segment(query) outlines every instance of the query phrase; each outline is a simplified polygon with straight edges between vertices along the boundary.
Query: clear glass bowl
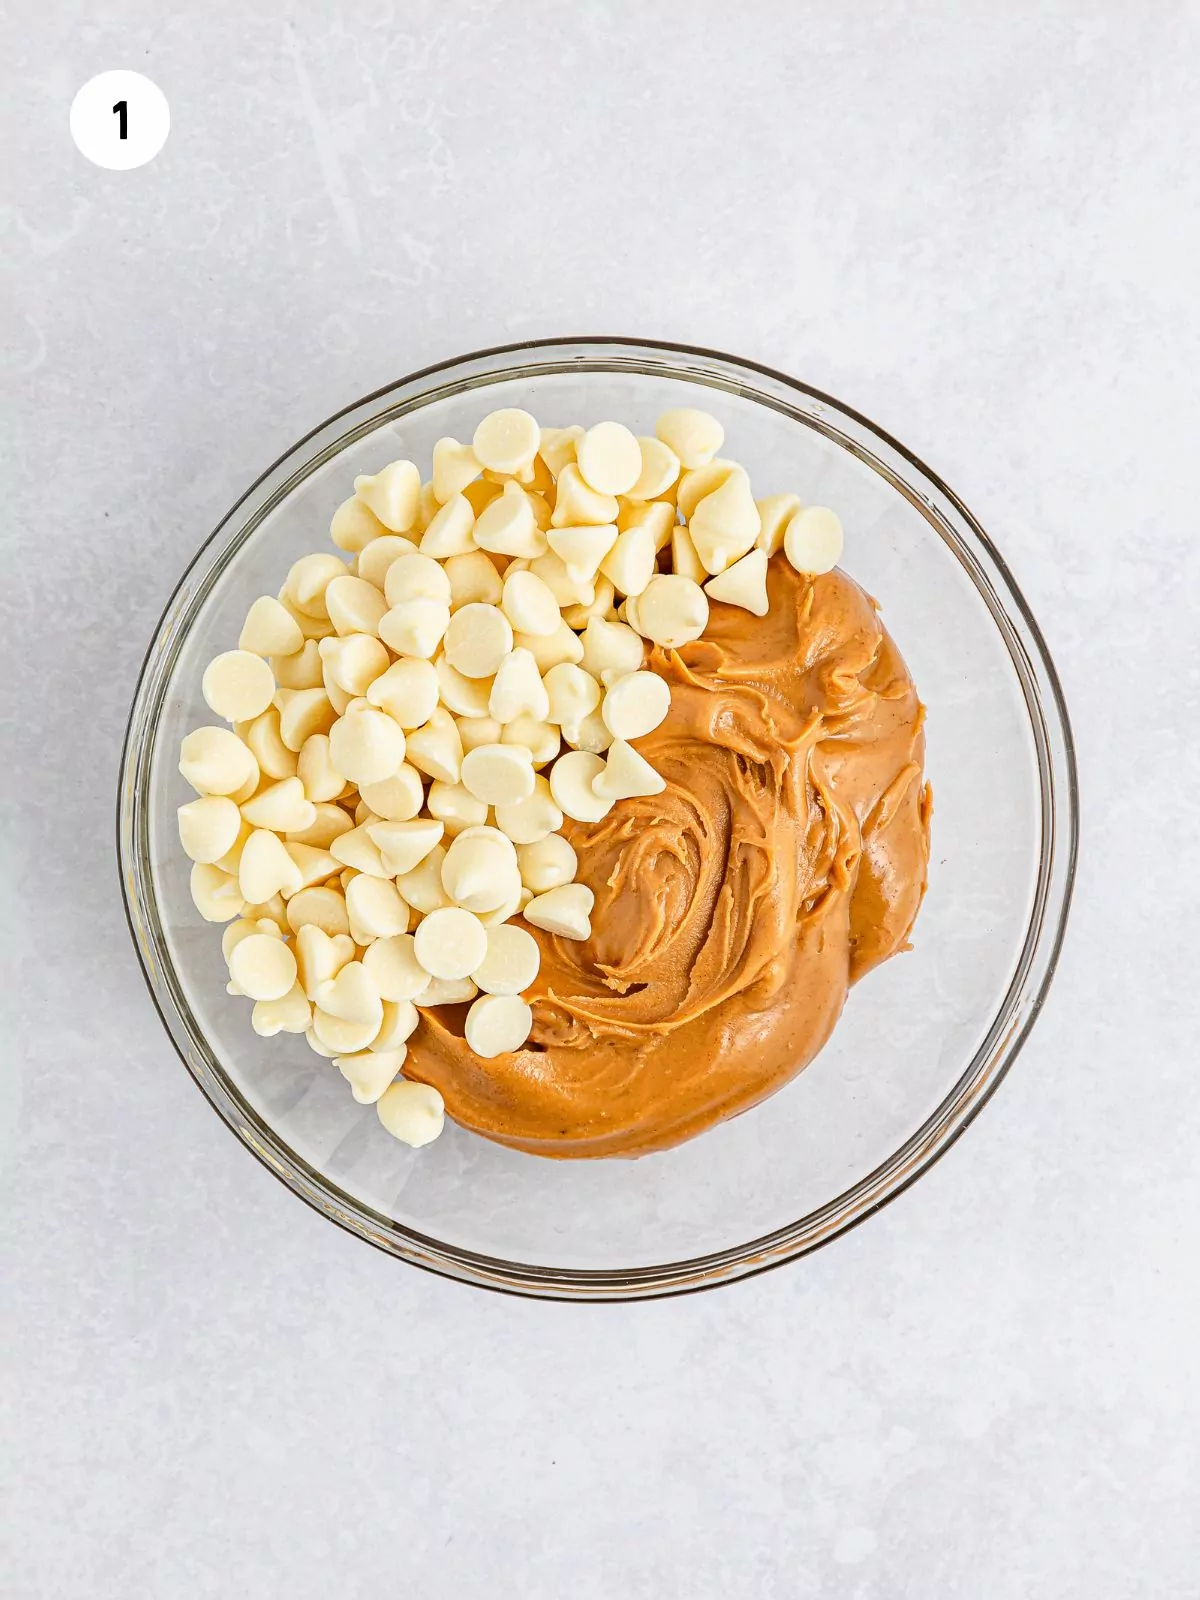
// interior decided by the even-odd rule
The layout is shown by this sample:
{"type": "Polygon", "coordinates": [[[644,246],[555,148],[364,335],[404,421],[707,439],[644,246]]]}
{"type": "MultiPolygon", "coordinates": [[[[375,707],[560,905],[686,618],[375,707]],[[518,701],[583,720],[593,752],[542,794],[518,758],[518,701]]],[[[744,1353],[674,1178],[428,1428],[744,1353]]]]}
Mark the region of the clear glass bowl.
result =
{"type": "Polygon", "coordinates": [[[210,1103],[261,1162],[325,1216],[398,1258],[477,1285],[567,1299],[633,1298],[719,1285],[803,1255],[859,1222],[913,1181],[955,1140],[998,1085],[1037,1015],[1059,954],[1073,878],[1077,825],[1076,777],[1069,726],[1057,677],[1035,622],[994,546],[954,494],[899,444],[857,414],[786,376],[712,352],[608,339],[576,339],[487,350],[413,375],[325,421],[260,477],[201,548],[170,600],[146,659],[130,717],[120,784],[119,851],[127,910],[149,987],[175,1047],[210,1103]],[[234,643],[250,600],[277,589],[295,557],[326,544],[329,519],[355,475],[403,454],[426,464],[440,435],[469,439],[480,416],[496,406],[522,405],[548,425],[615,417],[646,433],[663,409],[688,403],[714,411],[760,494],[787,489],[837,508],[847,528],[846,569],[876,597],[928,708],[928,771],[936,796],[929,888],[909,953],[898,956],[856,986],[830,1042],[803,1074],[763,1104],[678,1148],[634,1161],[551,1161],[517,1153],[450,1126],[436,1144],[415,1152],[393,1141],[301,1037],[257,1038],[244,1001],[227,998],[218,930],[194,913],[174,813],[188,792],[176,769],[181,736],[210,717],[199,692],[203,666],[234,643]]]}

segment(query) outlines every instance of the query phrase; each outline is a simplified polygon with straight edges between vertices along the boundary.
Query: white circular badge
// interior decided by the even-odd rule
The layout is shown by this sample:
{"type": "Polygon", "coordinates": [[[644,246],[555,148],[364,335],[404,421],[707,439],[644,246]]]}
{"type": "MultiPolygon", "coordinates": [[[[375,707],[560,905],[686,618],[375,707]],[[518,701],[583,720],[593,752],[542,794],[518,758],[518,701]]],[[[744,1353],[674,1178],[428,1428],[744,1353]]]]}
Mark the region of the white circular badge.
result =
{"type": "Polygon", "coordinates": [[[74,142],[83,155],[96,166],[113,170],[129,170],[151,162],[165,144],[171,126],[168,101],[157,85],[144,75],[128,69],[103,72],[82,85],[70,108],[70,131],[74,142]]]}

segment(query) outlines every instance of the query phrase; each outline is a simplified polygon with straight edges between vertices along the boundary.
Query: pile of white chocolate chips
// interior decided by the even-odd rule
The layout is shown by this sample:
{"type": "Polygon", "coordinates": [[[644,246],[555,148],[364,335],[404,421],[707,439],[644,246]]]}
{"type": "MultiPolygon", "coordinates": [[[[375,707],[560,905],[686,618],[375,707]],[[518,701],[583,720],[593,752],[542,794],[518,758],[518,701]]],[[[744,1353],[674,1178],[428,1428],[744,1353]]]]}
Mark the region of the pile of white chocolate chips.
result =
{"type": "Polygon", "coordinates": [[[228,726],[202,726],[182,740],[180,771],[199,795],[177,813],[196,906],[208,921],[223,923],[230,993],[250,998],[257,1034],[304,1033],[313,1049],[336,1063],[360,1103],[376,1103],[383,1126],[410,1146],[433,1140],[443,1127],[443,1100],[435,1088],[399,1077],[420,1008],[466,1001],[465,1040],[480,1058],[520,1049],[530,1034],[533,1013],[522,996],[539,972],[538,941],[513,918],[566,939],[588,939],[593,892],[575,880],[576,853],[559,831],[565,818],[596,823],[624,798],[659,793],[664,781],[633,746],[668,715],[669,685],[644,666],[644,640],[675,649],[704,633],[711,599],[766,615],[768,559],[780,549],[800,572],[826,573],[840,557],[843,531],[835,514],[783,493],[755,501],[746,470],[718,456],[724,432],[714,417],[690,408],[664,413],[653,437],[637,437],[620,423],[542,429],[526,411],[506,408],[484,417],[469,446],[445,437],[434,446],[431,482],[407,459],[360,478],[331,521],[334,552],[308,555],[294,563],[277,598],[262,596],[250,608],[236,648],[212,660],[203,677],[204,700],[228,726]]]}

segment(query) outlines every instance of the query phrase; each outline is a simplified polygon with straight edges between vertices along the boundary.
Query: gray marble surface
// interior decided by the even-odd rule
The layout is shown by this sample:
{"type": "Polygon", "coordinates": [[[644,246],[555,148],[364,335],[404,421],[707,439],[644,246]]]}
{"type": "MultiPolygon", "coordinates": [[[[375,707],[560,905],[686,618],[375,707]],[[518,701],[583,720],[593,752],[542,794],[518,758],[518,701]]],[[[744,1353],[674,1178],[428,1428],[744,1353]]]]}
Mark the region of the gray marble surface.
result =
{"type": "Polygon", "coordinates": [[[4,378],[3,788],[4,1588],[13,1597],[292,1595],[764,1596],[1163,1600],[1196,1593],[1200,1413],[1195,931],[1199,704],[1196,503],[1200,126],[1193,98],[1200,11],[1194,3],[789,5],[786,0],[294,5],[13,0],[4,19],[4,378]],[[336,1231],[290,1196],[218,1125],[174,1057],[145,994],[121,913],[112,851],[114,782],[123,722],[142,651],[179,569],[246,482],[322,415],[407,370],[486,343],[568,332],[626,333],[716,345],[794,372],[875,417],[938,469],[993,531],[1042,623],[1065,682],[1079,745],[1085,827],[1075,912],[1057,983],[1029,1045],[992,1106],[944,1161],[881,1216],[803,1264],[699,1298],[618,1308],[571,1308],[487,1296],[410,1271],[336,1231]],[[121,65],[149,73],[170,98],[174,129],[162,155],[135,173],[90,168],[66,136],[70,97],[93,72],[121,65]]]}

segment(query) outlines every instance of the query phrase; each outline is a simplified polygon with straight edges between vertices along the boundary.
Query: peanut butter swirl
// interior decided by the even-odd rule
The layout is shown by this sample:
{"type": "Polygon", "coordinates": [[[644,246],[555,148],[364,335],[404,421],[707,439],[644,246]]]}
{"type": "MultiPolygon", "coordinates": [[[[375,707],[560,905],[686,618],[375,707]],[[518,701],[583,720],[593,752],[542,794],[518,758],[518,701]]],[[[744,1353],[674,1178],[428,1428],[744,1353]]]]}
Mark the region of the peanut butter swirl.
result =
{"type": "Polygon", "coordinates": [[[649,665],[670,682],[673,703],[665,723],[636,746],[668,782],[662,795],[620,802],[600,824],[566,824],[579,858],[578,878],[596,893],[591,939],[583,944],[538,932],[543,962],[530,998],[535,1026],[527,1048],[483,1061],[464,1044],[462,1006],[426,1011],[411,1044],[405,1074],[437,1086],[453,1119],[477,1133],[528,1152],[555,1157],[634,1156],[669,1147],[760,1101],[803,1069],[828,1039],[852,983],[905,945],[925,889],[931,802],[923,777],[923,710],[906,667],[865,592],[839,571],[809,580],[778,558],[771,563],[767,617],[716,603],[705,637],[677,651],[652,650],[649,665]]]}

